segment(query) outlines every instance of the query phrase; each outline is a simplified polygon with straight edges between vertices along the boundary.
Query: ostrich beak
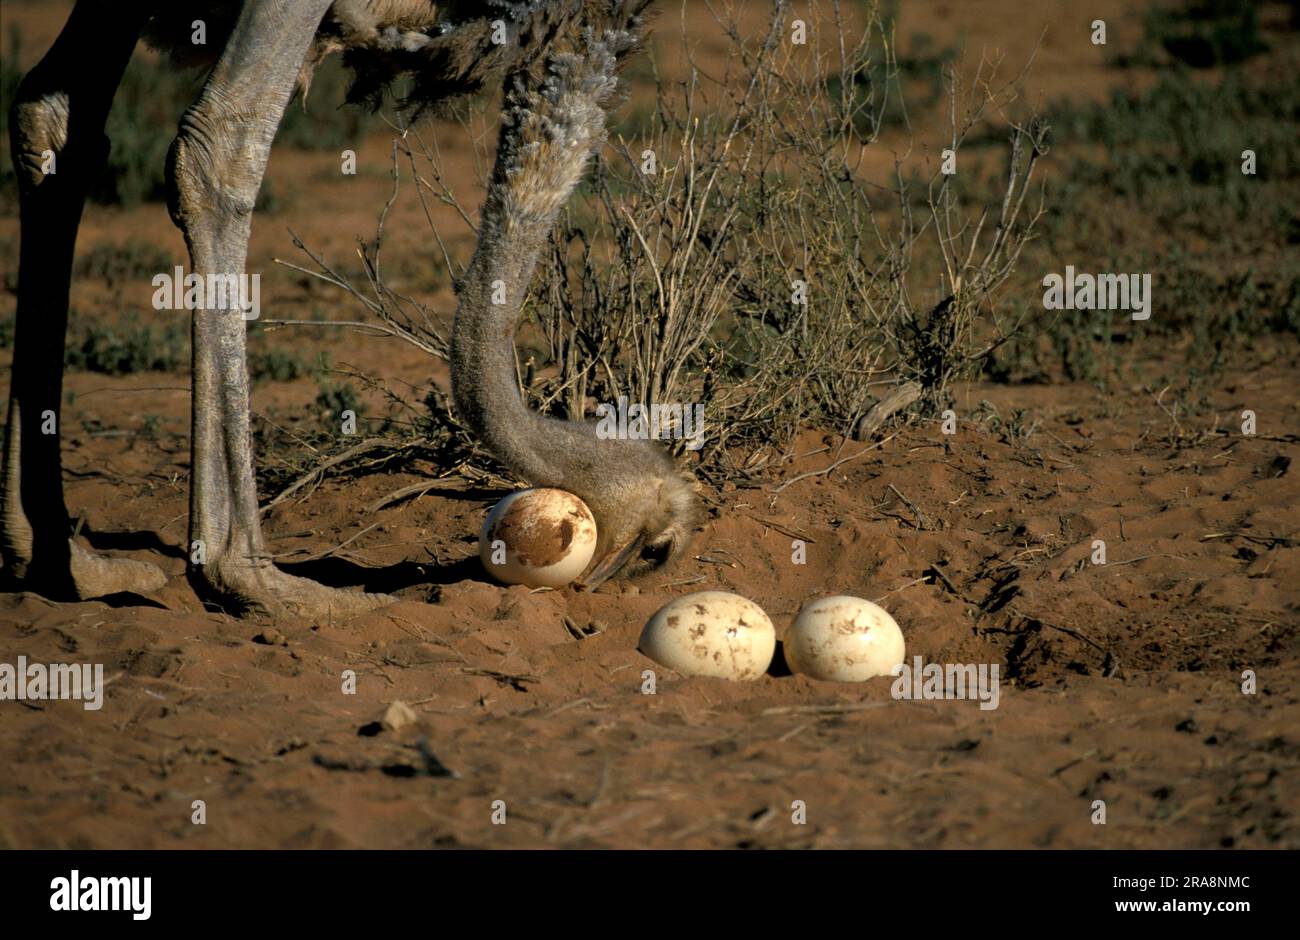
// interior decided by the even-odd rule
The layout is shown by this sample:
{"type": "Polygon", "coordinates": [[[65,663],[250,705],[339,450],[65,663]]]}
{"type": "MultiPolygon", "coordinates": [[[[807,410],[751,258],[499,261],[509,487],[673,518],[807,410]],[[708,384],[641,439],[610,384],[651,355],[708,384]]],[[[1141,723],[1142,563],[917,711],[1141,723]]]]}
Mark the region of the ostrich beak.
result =
{"type": "Polygon", "coordinates": [[[610,552],[589,572],[574,582],[575,589],[593,591],[620,570],[626,562],[640,551],[645,539],[644,533],[640,533],[622,547],[610,552]]]}

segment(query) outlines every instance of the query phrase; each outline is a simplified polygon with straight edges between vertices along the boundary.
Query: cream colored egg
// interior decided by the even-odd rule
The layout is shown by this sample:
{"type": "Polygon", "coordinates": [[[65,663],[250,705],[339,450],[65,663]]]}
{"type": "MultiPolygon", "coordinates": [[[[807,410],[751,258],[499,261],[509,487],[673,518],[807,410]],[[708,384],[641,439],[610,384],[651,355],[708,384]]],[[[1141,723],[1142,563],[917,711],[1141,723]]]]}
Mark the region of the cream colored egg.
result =
{"type": "Polygon", "coordinates": [[[901,630],[887,611],[867,600],[849,596],[831,596],[817,599],[804,605],[783,639],[784,656],[791,671],[819,679],[847,682],[859,682],[890,673],[894,666],[905,661],[905,643],[901,630]]]}
{"type": "Polygon", "coordinates": [[[665,605],[649,621],[641,633],[638,649],[655,662],[688,676],[709,676],[740,680],[757,679],[766,673],[775,651],[775,632],[772,622],[761,608],[752,601],[735,594],[717,591],[705,591],[682,596],[665,605]]]}
{"type": "Polygon", "coordinates": [[[480,557],[486,570],[497,579],[507,584],[558,587],[568,584],[584,571],[592,559],[597,543],[597,531],[594,517],[583,501],[567,491],[550,488],[538,488],[514,492],[498,503],[487,516],[480,534],[480,557]]]}

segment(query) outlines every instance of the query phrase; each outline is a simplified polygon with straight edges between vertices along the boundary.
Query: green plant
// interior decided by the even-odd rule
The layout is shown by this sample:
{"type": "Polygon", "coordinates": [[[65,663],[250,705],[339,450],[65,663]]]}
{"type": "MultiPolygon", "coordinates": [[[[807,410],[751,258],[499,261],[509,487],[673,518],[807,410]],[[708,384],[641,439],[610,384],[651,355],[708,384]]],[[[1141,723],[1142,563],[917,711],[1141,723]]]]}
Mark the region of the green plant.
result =
{"type": "Polygon", "coordinates": [[[132,317],[119,324],[107,326],[93,323],[84,328],[80,335],[67,344],[65,350],[65,364],[68,368],[114,375],[122,375],[148,371],[173,371],[183,364],[188,344],[188,326],[174,320],[163,325],[141,324],[132,317]]]}
{"type": "Polygon", "coordinates": [[[1101,382],[1137,351],[1138,343],[1121,344],[1144,335],[1183,339],[1189,368],[1204,376],[1216,374],[1256,337],[1269,333],[1297,334],[1296,295],[1300,266],[1292,249],[1300,232],[1295,195],[1300,169],[1300,137],[1293,132],[1294,115],[1300,112],[1300,86],[1293,53],[1279,53],[1271,62],[1230,70],[1211,82],[1184,69],[1166,73],[1144,90],[1117,89],[1106,103],[1057,105],[1049,110],[1058,148],[1072,154],[1054,188],[1054,205],[1044,221],[1044,240],[1029,257],[1047,271],[1071,261],[1077,269],[1152,273],[1155,308],[1150,321],[1141,324],[1100,312],[1065,311],[1053,324],[1051,340],[1059,366],[1068,378],[1101,382]],[[1244,148],[1255,153],[1255,173],[1243,172],[1244,148]]]}
{"type": "Polygon", "coordinates": [[[90,250],[76,258],[73,268],[73,280],[88,279],[102,280],[111,287],[130,281],[141,281],[147,285],[156,274],[163,273],[171,275],[176,262],[172,254],[143,239],[131,237],[124,243],[101,242],[93,246],[90,250]]]}
{"type": "Polygon", "coordinates": [[[309,370],[307,363],[297,353],[276,349],[262,350],[250,350],[248,357],[248,364],[250,376],[253,381],[268,379],[275,381],[291,381],[307,374],[309,370]]]}
{"type": "Polygon", "coordinates": [[[345,411],[351,411],[359,421],[363,412],[357,392],[350,382],[337,383],[325,381],[320,384],[320,390],[314,402],[321,424],[330,430],[336,430],[345,411]]]}
{"type": "Polygon", "coordinates": [[[1260,32],[1258,0],[1186,0],[1177,6],[1157,5],[1148,10],[1144,17],[1144,34],[1136,52],[1117,61],[1122,65],[1162,66],[1174,62],[1201,69],[1239,64],[1269,50],[1260,32]]]}

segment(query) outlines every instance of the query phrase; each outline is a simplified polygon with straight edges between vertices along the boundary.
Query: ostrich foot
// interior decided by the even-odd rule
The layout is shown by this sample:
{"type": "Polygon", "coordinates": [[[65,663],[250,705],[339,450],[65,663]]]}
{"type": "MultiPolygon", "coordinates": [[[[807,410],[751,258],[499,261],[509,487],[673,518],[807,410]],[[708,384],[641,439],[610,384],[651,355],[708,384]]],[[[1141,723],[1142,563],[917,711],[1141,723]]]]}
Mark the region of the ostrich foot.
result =
{"type": "Polygon", "coordinates": [[[154,564],[127,559],[104,556],[88,550],[69,539],[67,556],[52,552],[43,556],[44,562],[32,562],[30,551],[25,555],[17,551],[7,553],[4,577],[5,589],[31,591],[52,600],[68,602],[91,599],[119,593],[152,594],[164,586],[168,577],[154,564]]]}
{"type": "Polygon", "coordinates": [[[236,615],[247,616],[289,617],[322,621],[345,618],[397,602],[398,598],[386,594],[349,591],[329,587],[308,579],[290,575],[271,565],[240,565],[224,560],[190,570],[190,580],[200,597],[236,615]]]}
{"type": "Polygon", "coordinates": [[[167,578],[161,569],[152,564],[129,559],[111,558],[88,551],[74,541],[70,541],[70,573],[76,595],[80,599],[86,599],[124,592],[146,595],[156,592],[166,584],[167,578]]]}

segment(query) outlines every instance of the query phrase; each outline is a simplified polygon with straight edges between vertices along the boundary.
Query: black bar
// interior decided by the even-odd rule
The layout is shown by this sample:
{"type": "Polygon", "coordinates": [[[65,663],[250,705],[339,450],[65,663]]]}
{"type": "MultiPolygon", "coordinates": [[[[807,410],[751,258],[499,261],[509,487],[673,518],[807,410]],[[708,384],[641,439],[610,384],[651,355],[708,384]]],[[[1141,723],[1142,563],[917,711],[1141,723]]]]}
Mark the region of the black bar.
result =
{"type": "Polygon", "coordinates": [[[1229,930],[1255,915],[1276,918],[1294,911],[1294,852],[1152,851],[672,852],[338,851],[35,851],[0,853],[0,896],[6,928],[27,922],[82,928],[269,927],[336,929],[348,924],[375,929],[482,930],[489,933],[591,924],[604,930],[659,933],[711,924],[732,930],[748,924],[768,929],[783,923],[802,934],[837,923],[866,931],[889,925],[936,930],[1024,922],[1026,917],[1050,917],[1057,926],[1099,921],[1153,925],[1197,921],[1229,930]],[[149,918],[137,921],[131,911],[52,911],[56,879],[69,879],[75,868],[83,893],[89,878],[149,876],[149,918]],[[1247,903],[1248,910],[1188,910],[1186,905],[1247,903]],[[1118,910],[1127,902],[1154,903],[1153,911],[1118,910]],[[1160,910],[1167,903],[1183,904],[1182,910],[1160,910]]]}

